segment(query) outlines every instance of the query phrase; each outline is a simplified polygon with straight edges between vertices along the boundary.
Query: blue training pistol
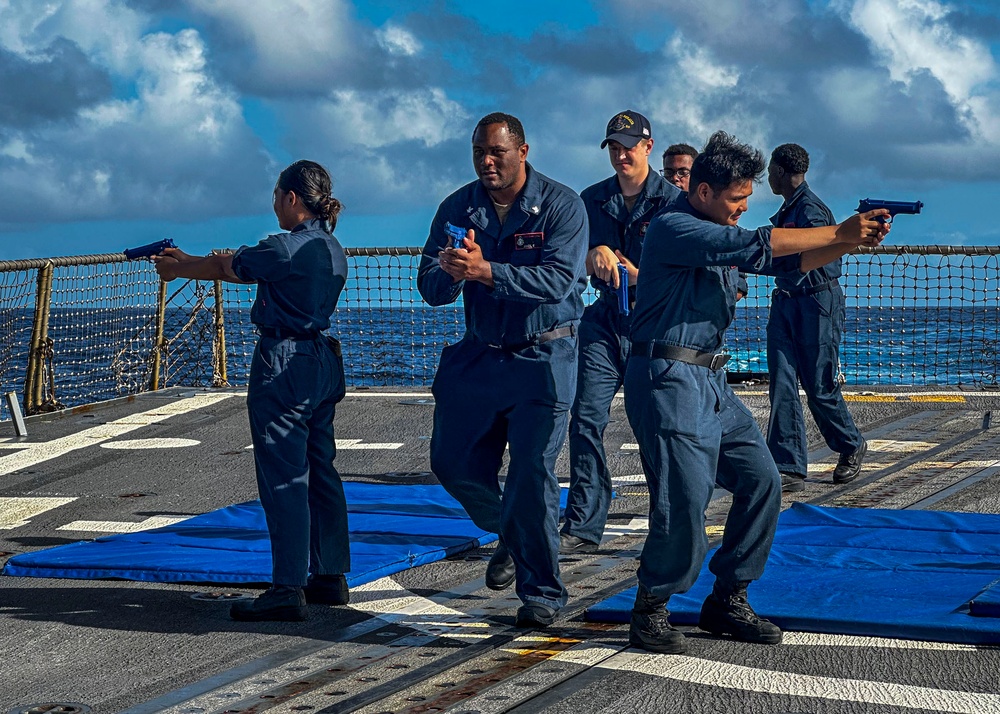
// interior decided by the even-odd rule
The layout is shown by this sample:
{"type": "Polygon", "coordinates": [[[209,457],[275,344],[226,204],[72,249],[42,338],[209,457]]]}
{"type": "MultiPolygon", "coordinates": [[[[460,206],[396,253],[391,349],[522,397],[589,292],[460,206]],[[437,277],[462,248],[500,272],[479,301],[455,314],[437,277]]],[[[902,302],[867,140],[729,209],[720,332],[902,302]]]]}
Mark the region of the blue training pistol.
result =
{"type": "Polygon", "coordinates": [[[457,249],[464,248],[464,238],[466,237],[467,231],[463,229],[446,222],[444,227],[446,234],[451,238],[451,247],[457,249]]]}
{"type": "Polygon", "coordinates": [[[627,267],[623,264],[619,263],[617,267],[619,275],[619,286],[616,292],[618,297],[619,310],[622,315],[627,316],[630,314],[629,303],[629,275],[627,267]]]}
{"type": "Polygon", "coordinates": [[[123,251],[126,259],[133,260],[145,258],[149,258],[160,253],[167,248],[175,248],[176,246],[172,239],[168,238],[159,241],[134,248],[126,249],[123,251]]]}
{"type": "Polygon", "coordinates": [[[878,223],[892,223],[894,217],[898,214],[919,214],[924,204],[919,201],[913,202],[884,200],[867,198],[860,201],[856,212],[861,213],[877,209],[885,209],[889,211],[889,218],[887,219],[881,216],[877,217],[878,223]]]}

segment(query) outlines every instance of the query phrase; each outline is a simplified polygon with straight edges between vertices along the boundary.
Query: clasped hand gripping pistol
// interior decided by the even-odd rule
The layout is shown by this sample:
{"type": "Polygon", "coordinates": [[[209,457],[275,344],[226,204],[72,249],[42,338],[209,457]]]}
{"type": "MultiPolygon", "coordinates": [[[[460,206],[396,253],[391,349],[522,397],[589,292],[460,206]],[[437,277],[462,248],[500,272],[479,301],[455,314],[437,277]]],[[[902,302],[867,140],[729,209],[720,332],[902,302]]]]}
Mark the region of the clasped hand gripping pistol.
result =
{"type": "Polygon", "coordinates": [[[176,246],[173,240],[168,238],[138,247],[123,250],[125,257],[129,260],[148,258],[161,253],[167,248],[175,248],[176,246]]]}
{"type": "Polygon", "coordinates": [[[446,221],[444,228],[445,231],[451,240],[451,248],[458,249],[464,248],[464,244],[463,242],[467,232],[466,230],[455,226],[446,221]]]}
{"type": "Polygon", "coordinates": [[[883,215],[875,218],[880,223],[892,223],[893,218],[898,214],[919,214],[924,204],[919,201],[914,202],[898,201],[893,201],[867,198],[860,201],[856,212],[863,213],[871,210],[882,209],[888,210],[889,214],[888,220],[883,215]]]}

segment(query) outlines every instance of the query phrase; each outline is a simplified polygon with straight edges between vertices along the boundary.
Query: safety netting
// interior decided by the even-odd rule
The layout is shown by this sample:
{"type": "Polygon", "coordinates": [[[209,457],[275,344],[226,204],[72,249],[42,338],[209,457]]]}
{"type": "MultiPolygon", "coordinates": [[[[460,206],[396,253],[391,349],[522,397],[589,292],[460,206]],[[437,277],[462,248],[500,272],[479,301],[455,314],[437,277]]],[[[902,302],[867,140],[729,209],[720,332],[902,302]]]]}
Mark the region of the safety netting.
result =
{"type": "MultiPolygon", "coordinates": [[[[19,393],[31,412],[76,405],[166,386],[245,386],[256,336],[249,317],[255,286],[179,280],[162,287],[150,262],[126,262],[121,254],[0,262],[0,391],[19,393]]],[[[1000,367],[1000,246],[882,246],[845,257],[842,283],[848,303],[841,352],[841,370],[848,385],[932,385],[996,389],[1000,367]]],[[[348,382],[351,387],[378,386],[427,387],[432,381],[442,347],[459,339],[464,331],[463,303],[433,308],[423,303],[415,287],[420,248],[348,249],[349,278],[330,329],[342,340],[348,382]]],[[[735,378],[766,375],[766,325],[773,281],[750,275],[750,295],[740,302],[724,348],[734,356],[726,367],[735,378]]],[[[7,418],[6,405],[0,403],[0,416],[7,418]]],[[[584,301],[593,301],[594,293],[588,289],[584,301]]]]}

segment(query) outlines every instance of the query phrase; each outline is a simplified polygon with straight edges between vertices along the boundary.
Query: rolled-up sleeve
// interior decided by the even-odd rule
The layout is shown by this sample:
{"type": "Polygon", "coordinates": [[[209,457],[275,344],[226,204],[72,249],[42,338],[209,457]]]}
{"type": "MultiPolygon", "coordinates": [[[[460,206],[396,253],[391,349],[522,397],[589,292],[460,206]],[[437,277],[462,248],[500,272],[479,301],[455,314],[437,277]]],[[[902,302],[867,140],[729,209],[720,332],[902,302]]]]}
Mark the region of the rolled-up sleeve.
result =
{"type": "Polygon", "coordinates": [[[267,282],[281,280],[290,274],[291,258],[285,243],[278,236],[270,236],[253,246],[244,246],[238,249],[233,256],[232,267],[234,274],[241,280],[248,282],[267,282]]]}

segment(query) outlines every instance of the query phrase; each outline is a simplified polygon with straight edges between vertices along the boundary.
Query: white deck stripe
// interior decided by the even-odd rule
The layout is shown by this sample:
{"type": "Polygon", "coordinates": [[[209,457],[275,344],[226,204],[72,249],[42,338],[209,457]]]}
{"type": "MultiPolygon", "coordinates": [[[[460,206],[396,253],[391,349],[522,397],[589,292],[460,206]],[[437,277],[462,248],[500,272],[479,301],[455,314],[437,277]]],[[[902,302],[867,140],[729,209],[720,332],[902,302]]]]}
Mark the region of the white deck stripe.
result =
{"type": "Polygon", "coordinates": [[[7,530],[28,524],[31,518],[76,500],[76,497],[5,497],[0,499],[0,530],[7,530]]]}
{"type": "Polygon", "coordinates": [[[767,670],[679,655],[654,655],[625,652],[595,666],[602,668],[632,672],[700,685],[786,696],[804,697],[961,714],[986,714],[990,712],[1000,712],[1000,695],[946,690],[884,682],[816,676],[767,670]]]}
{"type": "Polygon", "coordinates": [[[148,425],[165,421],[171,417],[183,414],[212,405],[237,395],[230,393],[216,393],[214,394],[200,394],[104,424],[85,429],[79,432],[45,442],[20,443],[24,450],[0,457],[0,475],[4,475],[54,459],[73,451],[105,442],[148,425]]]}
{"type": "Polygon", "coordinates": [[[785,632],[782,642],[783,645],[798,646],[852,647],[870,649],[907,649],[933,651],[978,651],[984,649],[996,649],[990,646],[981,646],[966,644],[934,642],[915,640],[909,640],[863,636],[793,632],[785,632]]]}
{"type": "Polygon", "coordinates": [[[181,438],[151,438],[147,439],[124,440],[107,442],[100,444],[101,448],[116,450],[137,450],[152,449],[185,448],[199,445],[201,442],[197,440],[181,438]]]}
{"type": "Polygon", "coordinates": [[[62,531],[75,531],[109,533],[133,533],[175,524],[188,519],[190,517],[179,517],[153,516],[139,522],[93,521],[80,520],[61,526],[56,529],[62,531]]]}
{"type": "Polygon", "coordinates": [[[414,594],[390,578],[386,577],[372,582],[351,588],[351,608],[431,635],[462,639],[485,639],[489,637],[490,623],[482,619],[471,619],[462,612],[414,594]]]}
{"type": "Polygon", "coordinates": [[[378,443],[374,442],[368,443],[363,443],[361,439],[335,439],[335,445],[338,450],[393,450],[398,449],[403,446],[403,443],[378,443]]]}

